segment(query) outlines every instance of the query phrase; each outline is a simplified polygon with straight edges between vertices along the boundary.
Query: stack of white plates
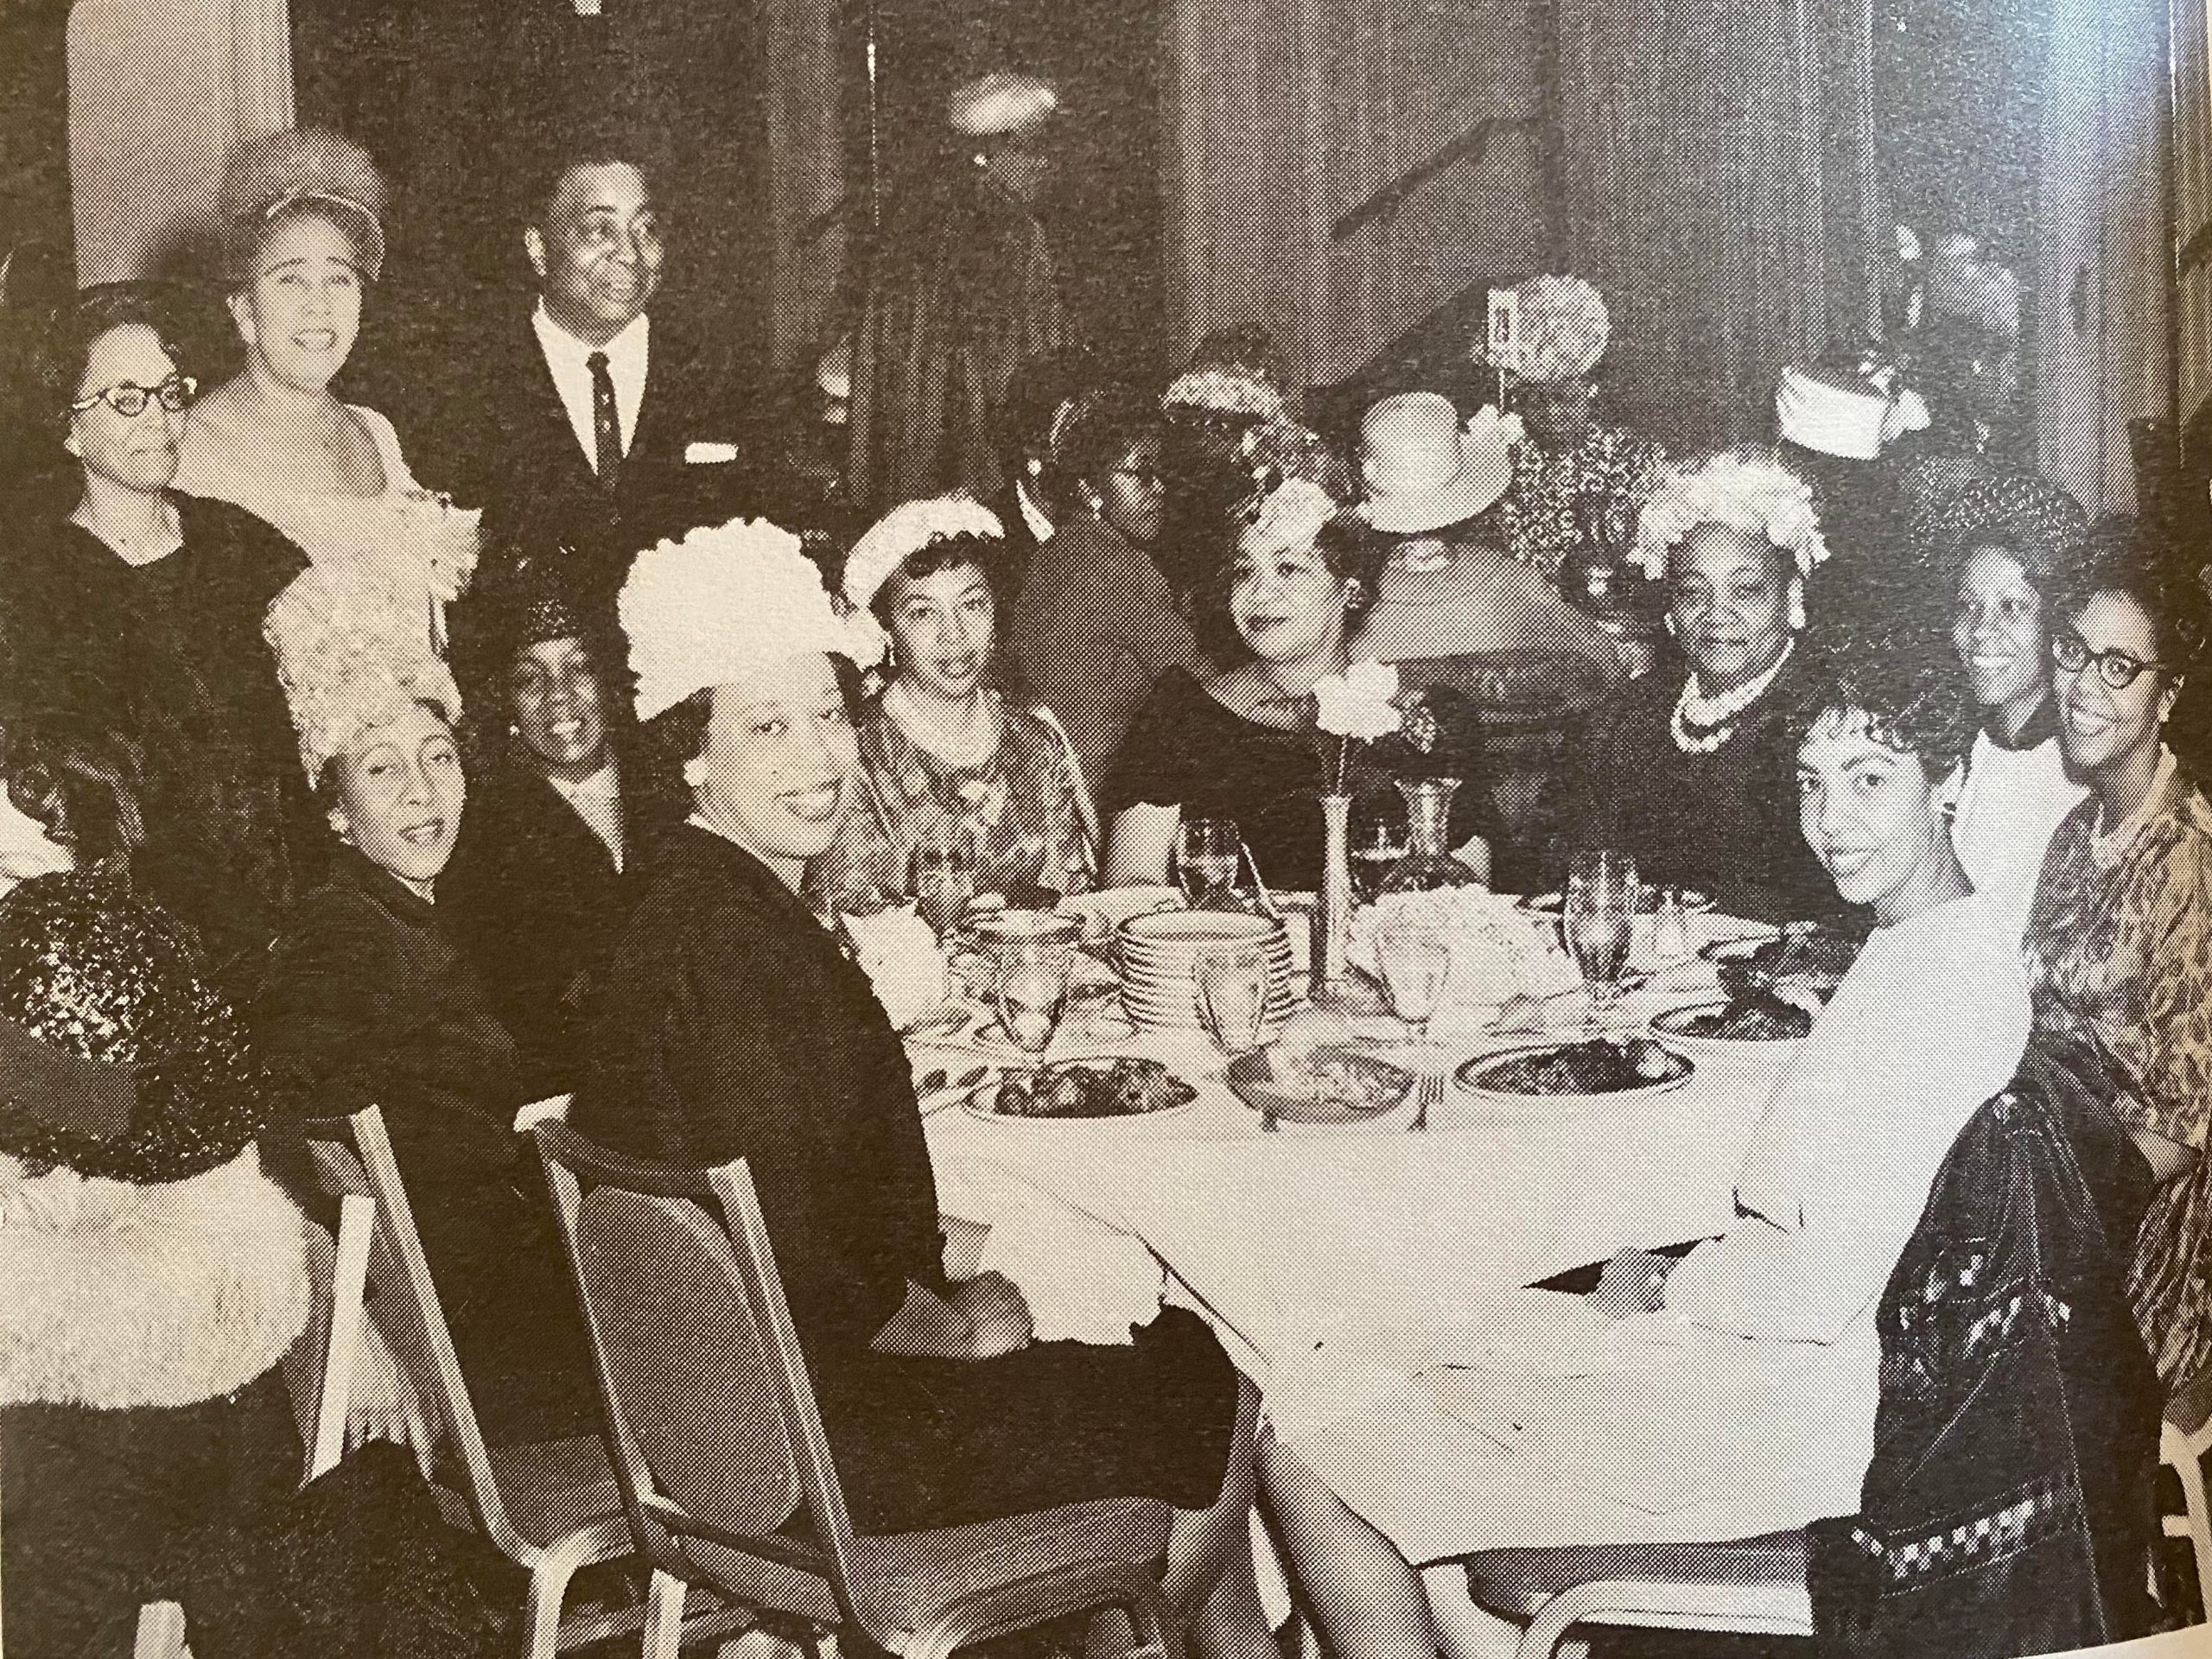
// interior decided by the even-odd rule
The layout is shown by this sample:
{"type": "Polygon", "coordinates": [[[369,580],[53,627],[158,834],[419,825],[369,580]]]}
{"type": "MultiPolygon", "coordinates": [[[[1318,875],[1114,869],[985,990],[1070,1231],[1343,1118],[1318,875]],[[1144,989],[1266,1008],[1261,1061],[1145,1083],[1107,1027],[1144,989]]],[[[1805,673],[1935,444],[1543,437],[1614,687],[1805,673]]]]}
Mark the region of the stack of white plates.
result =
{"type": "Polygon", "coordinates": [[[1271,995],[1264,1033],[1269,1039],[1278,1034],[1292,1007],[1293,949],[1281,921],[1234,912],[1185,910],[1133,916],[1116,930],[1122,971],[1122,997],[1132,1019],[1141,1028],[1175,1031],[1204,1029],[1197,1002],[1195,965],[1201,955],[1223,948],[1253,947],[1265,953],[1270,966],[1271,995]]]}

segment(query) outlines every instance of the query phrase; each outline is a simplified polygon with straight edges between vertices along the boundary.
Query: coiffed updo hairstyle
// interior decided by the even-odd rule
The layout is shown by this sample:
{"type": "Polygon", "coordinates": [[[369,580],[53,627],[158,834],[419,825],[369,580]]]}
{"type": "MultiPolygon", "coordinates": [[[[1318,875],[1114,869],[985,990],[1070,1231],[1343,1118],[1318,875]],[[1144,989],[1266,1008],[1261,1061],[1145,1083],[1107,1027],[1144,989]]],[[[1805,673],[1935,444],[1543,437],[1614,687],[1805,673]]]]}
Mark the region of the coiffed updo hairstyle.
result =
{"type": "MultiPolygon", "coordinates": [[[[1348,637],[1375,601],[1382,575],[1389,561],[1389,541],[1374,531],[1354,513],[1339,512],[1321,525],[1313,543],[1330,576],[1340,583],[1349,580],[1358,584],[1345,605],[1345,627],[1348,637]]],[[[1242,643],[1229,607],[1239,549],[1233,533],[1227,538],[1226,551],[1193,594],[1194,609],[1207,637],[1242,643]]]]}
{"type": "Polygon", "coordinates": [[[1091,496],[1103,493],[1106,479],[1135,447],[1162,429],[1159,405],[1128,385],[1116,384],[1078,397],[1058,418],[1050,442],[1050,453],[1044,481],[1056,513],[1072,516],[1086,512],[1091,496]]]}
{"type": "Polygon", "coordinates": [[[1785,715],[1790,737],[1800,744],[1826,724],[1864,730],[1875,743],[1916,758],[1930,782],[1948,775],[1967,755],[1975,732],[1976,711],[1958,670],[1956,658],[1942,641],[1923,634],[1897,635],[1868,628],[1855,629],[1831,640],[1811,663],[1811,671],[1785,715]]]}
{"type": "Polygon", "coordinates": [[[234,292],[251,284],[262,249],[278,229],[299,218],[319,218],[338,230],[352,246],[354,264],[365,281],[374,281],[380,273],[385,251],[383,220],[387,203],[387,186],[372,158],[360,146],[327,127],[286,130],[247,144],[231,160],[219,201],[225,231],[226,275],[234,292]]]}

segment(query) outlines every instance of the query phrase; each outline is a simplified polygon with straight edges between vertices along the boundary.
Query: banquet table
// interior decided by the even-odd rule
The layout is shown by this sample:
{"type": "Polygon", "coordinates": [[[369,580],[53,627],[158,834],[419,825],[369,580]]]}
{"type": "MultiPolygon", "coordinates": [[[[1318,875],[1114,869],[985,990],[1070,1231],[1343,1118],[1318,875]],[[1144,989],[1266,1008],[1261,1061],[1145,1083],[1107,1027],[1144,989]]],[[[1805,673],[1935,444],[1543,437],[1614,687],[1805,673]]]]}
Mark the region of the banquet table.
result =
{"type": "MultiPolygon", "coordinates": [[[[1425,1132],[1409,1133],[1410,1104],[1357,1126],[1287,1126],[1274,1133],[1226,1085],[1222,1058],[1198,1033],[1121,1032],[1090,1041],[1077,1021],[1047,1058],[1135,1053],[1160,1059],[1198,1091],[1188,1109],[1152,1118],[995,1121],[957,1091],[940,1091],[924,1103],[942,1211],[1006,1234],[996,1264],[1029,1294],[1041,1337],[1105,1334],[1054,1328],[1053,1307],[1080,1305],[1085,1284],[1142,1272],[1151,1280],[1105,1302],[1129,1309],[1166,1294],[1208,1316],[1237,1363],[1274,1402],[1319,1351],[1373,1344],[1378,1334],[1455,1327],[1485,1300],[1618,1250],[1712,1236],[1733,1217],[1733,1178],[1789,1046],[1758,1046],[1719,1059],[1701,1057],[1684,1085],[1657,1095],[1499,1103],[1448,1086],[1425,1132]]],[[[1670,965],[1614,1011],[1617,1023],[1633,1025],[1665,1008],[1717,995],[1713,969],[1694,958],[1670,965]]],[[[1547,1033],[1500,1035],[1440,1015],[1431,1056],[1452,1068],[1476,1054],[1577,1033],[1571,1006],[1547,1033]]],[[[1449,1516],[1393,1525],[1348,1478],[1338,1489],[1418,1560],[1460,1553],[1449,1516]]],[[[918,1076],[1007,1058],[940,1033],[909,1041],[918,1076]]],[[[1751,924],[1696,918],[1694,941],[1758,931],[1751,924]]],[[[1378,1050],[1402,1062],[1415,1050],[1378,1050]]]]}

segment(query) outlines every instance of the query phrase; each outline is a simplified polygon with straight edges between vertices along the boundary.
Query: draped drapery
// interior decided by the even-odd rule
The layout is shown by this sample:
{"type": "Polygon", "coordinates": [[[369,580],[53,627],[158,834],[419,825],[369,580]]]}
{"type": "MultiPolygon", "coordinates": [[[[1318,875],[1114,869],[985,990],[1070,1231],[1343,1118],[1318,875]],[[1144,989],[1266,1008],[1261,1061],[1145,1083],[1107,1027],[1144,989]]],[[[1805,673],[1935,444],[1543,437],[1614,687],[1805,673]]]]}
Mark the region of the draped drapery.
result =
{"type": "Polygon", "coordinates": [[[2165,415],[2169,406],[2168,232],[2164,187],[2170,137],[2166,0],[2052,0],[2043,145],[2036,395],[2038,459],[2042,471],[2098,512],[2128,512],[2134,505],[2134,480],[2127,425],[2135,418],[2165,415]]]}
{"type": "Polygon", "coordinates": [[[1771,432],[1771,393],[1783,367],[1817,353],[1831,337],[1866,338],[1878,321],[1878,206],[1873,168],[1871,8],[1858,0],[1559,0],[1560,135],[1572,266],[1606,292],[1615,325],[1607,373],[1624,416],[1684,447],[1764,438],[1771,432]]]}
{"type": "Polygon", "coordinates": [[[86,284],[173,274],[204,256],[205,241],[213,235],[217,194],[229,156],[238,145],[291,125],[294,110],[288,0],[189,0],[188,3],[155,7],[126,0],[78,0],[68,23],[69,136],[79,282],[86,284]]]}
{"type": "Polygon", "coordinates": [[[1535,137],[1524,125],[1510,125],[1409,192],[1397,213],[1376,215],[1338,236],[1338,222],[1467,135],[1480,121],[1521,123],[1535,111],[1537,48],[1529,0],[1173,0],[1167,9],[1167,140],[1164,149],[1171,324],[1179,353],[1214,327],[1259,322],[1274,333],[1292,376],[1311,385],[1342,381],[1366,367],[1389,343],[1473,286],[1521,279],[1547,260],[1535,137]]]}

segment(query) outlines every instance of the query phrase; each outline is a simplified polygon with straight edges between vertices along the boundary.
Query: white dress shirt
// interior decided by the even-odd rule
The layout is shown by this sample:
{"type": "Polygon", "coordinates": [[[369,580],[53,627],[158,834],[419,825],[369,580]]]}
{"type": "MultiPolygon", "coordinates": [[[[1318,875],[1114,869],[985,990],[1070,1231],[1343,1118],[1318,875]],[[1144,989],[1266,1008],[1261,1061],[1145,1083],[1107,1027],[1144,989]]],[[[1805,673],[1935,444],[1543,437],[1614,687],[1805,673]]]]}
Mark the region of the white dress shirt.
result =
{"type": "Polygon", "coordinates": [[[603,347],[594,347],[570,334],[551,319],[541,298],[532,318],[532,325],[573,432],[588,464],[597,468],[592,378],[588,359],[594,350],[604,350],[614,390],[624,455],[627,454],[632,444],[645,385],[649,357],[649,316],[640,314],[603,347]]]}

